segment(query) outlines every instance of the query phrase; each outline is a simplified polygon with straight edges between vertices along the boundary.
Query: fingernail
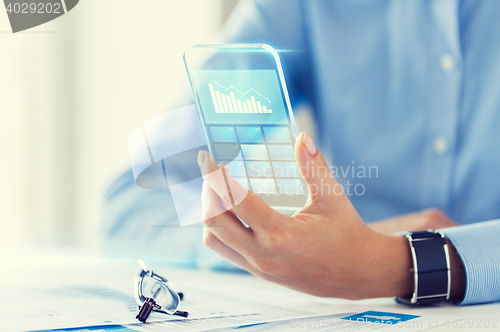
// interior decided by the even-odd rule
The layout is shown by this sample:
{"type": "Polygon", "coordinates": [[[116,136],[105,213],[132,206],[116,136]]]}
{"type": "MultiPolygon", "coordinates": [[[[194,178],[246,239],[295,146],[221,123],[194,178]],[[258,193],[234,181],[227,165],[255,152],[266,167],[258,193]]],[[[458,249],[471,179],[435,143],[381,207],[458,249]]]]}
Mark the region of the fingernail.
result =
{"type": "Polygon", "coordinates": [[[205,158],[205,151],[200,150],[198,154],[198,159],[197,157],[199,167],[201,168],[203,166],[205,158]]]}
{"type": "Polygon", "coordinates": [[[303,145],[304,145],[311,156],[315,155],[317,151],[317,149],[311,137],[306,133],[304,133],[302,140],[303,145]]]}

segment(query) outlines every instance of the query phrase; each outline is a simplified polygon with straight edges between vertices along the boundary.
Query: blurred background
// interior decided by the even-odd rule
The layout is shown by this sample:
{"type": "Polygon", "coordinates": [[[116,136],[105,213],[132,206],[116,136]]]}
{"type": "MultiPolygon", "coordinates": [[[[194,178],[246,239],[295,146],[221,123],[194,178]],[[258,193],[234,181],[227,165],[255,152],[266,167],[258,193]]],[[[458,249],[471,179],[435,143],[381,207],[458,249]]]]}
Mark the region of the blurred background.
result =
{"type": "Polygon", "coordinates": [[[181,54],[192,44],[210,41],[235,6],[238,0],[150,0],[146,1],[114,0],[82,0],[75,9],[55,20],[23,32],[12,34],[6,11],[0,9],[0,110],[1,114],[0,149],[1,153],[0,172],[3,179],[0,189],[0,246],[12,246],[26,243],[63,245],[95,249],[97,228],[104,191],[114,177],[129,166],[127,140],[130,132],[145,121],[172,107],[178,91],[189,89],[181,54]]]}

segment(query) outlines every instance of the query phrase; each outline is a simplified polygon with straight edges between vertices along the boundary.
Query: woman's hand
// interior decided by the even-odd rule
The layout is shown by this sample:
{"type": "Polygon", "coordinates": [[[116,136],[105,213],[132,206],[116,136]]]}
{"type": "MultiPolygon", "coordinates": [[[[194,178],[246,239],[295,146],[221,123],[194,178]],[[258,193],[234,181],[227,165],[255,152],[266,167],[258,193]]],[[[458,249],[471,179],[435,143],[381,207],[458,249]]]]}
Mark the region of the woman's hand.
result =
{"type": "Polygon", "coordinates": [[[366,226],[333,176],[325,160],[308,134],[302,132],[296,140],[295,156],[302,175],[309,188],[310,199],[304,208],[291,217],[271,208],[255,194],[249,192],[231,177],[227,176],[232,196],[228,194],[227,186],[221,175],[223,170],[214,163],[207,152],[200,151],[198,160],[204,178],[203,197],[204,243],[213,250],[242,268],[264,279],[313,295],[354,299],[374,297],[405,296],[413,292],[412,275],[410,271],[412,265],[408,241],[402,237],[385,235],[375,231],[366,226]],[[246,229],[238,217],[250,226],[246,229]]]}

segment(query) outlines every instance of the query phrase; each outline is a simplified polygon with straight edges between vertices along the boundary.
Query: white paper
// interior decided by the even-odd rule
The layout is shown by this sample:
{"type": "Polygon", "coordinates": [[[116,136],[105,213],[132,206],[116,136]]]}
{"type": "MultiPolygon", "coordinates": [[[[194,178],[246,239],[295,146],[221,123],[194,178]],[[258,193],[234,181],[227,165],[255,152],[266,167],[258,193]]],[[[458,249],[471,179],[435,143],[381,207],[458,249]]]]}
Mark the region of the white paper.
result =
{"type": "Polygon", "coordinates": [[[134,324],[125,326],[131,329],[143,332],[176,331],[242,331],[338,331],[368,331],[380,329],[397,331],[414,332],[434,328],[453,319],[449,317],[433,315],[411,315],[417,317],[406,320],[402,320],[397,317],[410,315],[411,311],[404,313],[398,312],[380,311],[376,308],[348,307],[333,309],[336,313],[330,314],[312,315],[305,312],[276,306],[269,307],[263,313],[243,316],[239,316],[199,319],[188,321],[174,321],[144,324],[134,324]],[[357,320],[347,319],[351,316],[360,316],[357,320]],[[391,321],[398,321],[394,325],[391,321]],[[397,318],[391,320],[390,317],[397,318]]]}
{"type": "MultiPolygon", "coordinates": [[[[133,296],[107,287],[97,286],[80,286],[76,287],[64,287],[33,290],[19,289],[0,289],[0,331],[5,332],[15,331],[40,330],[89,326],[118,325],[138,323],[135,317],[138,311],[138,307],[133,296]]],[[[172,320],[186,320],[247,314],[253,314],[258,312],[256,308],[246,306],[244,302],[232,301],[227,298],[197,292],[197,294],[190,294],[181,303],[179,310],[189,311],[189,318],[159,313],[152,313],[148,320],[150,322],[172,320]]]]}

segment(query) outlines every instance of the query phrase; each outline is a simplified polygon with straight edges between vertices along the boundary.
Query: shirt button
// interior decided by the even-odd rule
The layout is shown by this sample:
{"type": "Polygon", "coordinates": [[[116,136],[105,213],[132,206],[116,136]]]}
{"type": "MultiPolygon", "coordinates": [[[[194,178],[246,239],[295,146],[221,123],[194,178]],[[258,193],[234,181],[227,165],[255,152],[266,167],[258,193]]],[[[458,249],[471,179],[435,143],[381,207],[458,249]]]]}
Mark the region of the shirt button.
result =
{"type": "Polygon", "coordinates": [[[442,136],[438,136],[434,139],[433,143],[433,147],[434,151],[437,155],[441,155],[445,154],[448,150],[449,146],[448,142],[446,138],[442,136]]]}
{"type": "Polygon", "coordinates": [[[448,73],[452,72],[455,68],[455,62],[453,58],[450,54],[445,54],[441,56],[440,61],[439,59],[441,69],[445,72],[448,73]]]}

